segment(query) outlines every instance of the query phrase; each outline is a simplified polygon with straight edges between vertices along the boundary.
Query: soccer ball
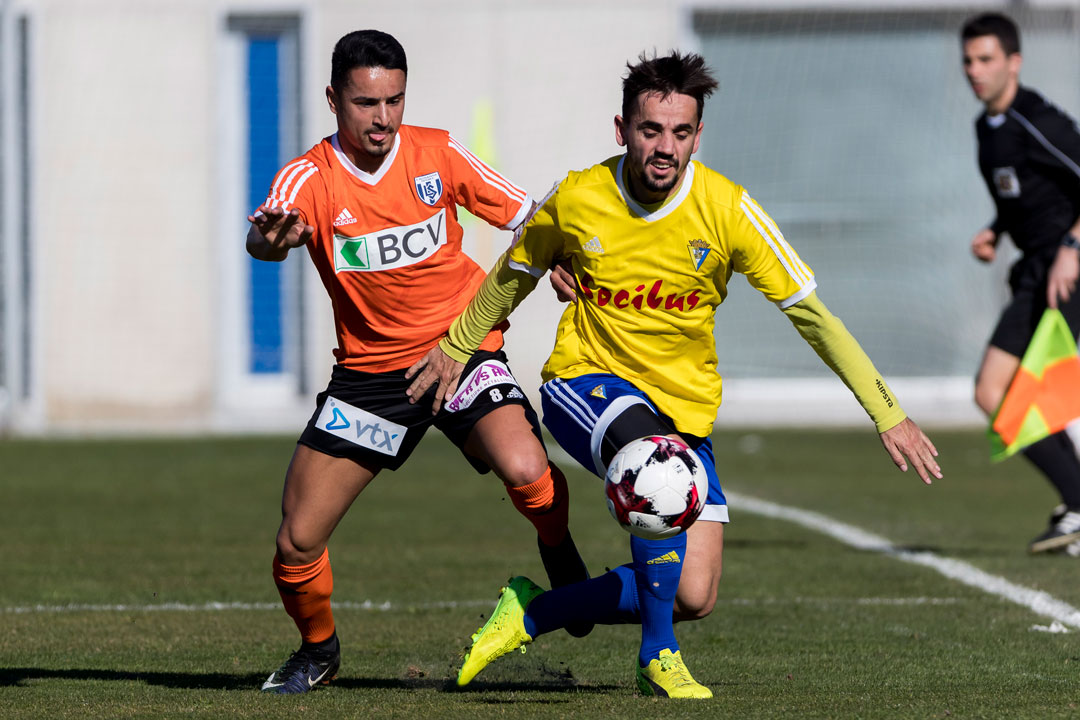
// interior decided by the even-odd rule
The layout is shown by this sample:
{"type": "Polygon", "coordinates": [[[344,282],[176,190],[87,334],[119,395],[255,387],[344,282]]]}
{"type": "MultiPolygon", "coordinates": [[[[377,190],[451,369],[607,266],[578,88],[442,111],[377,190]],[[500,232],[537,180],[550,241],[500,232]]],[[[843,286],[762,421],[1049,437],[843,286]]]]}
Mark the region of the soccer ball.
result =
{"type": "Polygon", "coordinates": [[[663,436],[649,436],[631,442],[618,451],[609,465],[604,483],[609,511],[618,523],[630,533],[646,539],[659,539],[671,537],[686,529],[697,519],[704,507],[708,489],[707,474],[696,453],[682,442],[663,436]]]}

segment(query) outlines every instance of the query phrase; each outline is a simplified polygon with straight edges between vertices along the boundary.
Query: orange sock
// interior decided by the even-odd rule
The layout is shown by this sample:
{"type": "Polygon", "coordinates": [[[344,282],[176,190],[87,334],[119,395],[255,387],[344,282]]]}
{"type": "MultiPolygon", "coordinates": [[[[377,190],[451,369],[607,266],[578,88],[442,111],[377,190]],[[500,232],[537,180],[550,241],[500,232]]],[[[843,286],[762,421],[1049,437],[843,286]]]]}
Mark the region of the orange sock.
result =
{"type": "Polygon", "coordinates": [[[318,559],[309,565],[299,566],[284,566],[276,555],[273,564],[273,576],[286,611],[296,624],[305,643],[318,643],[328,639],[333,635],[335,627],[330,602],[333,586],[332,573],[327,550],[318,559]]]}
{"type": "Polygon", "coordinates": [[[548,468],[540,478],[533,482],[520,487],[506,487],[507,492],[517,510],[533,524],[542,542],[549,547],[558,545],[564,538],[567,532],[569,499],[566,479],[560,470],[550,462],[548,468]]]}

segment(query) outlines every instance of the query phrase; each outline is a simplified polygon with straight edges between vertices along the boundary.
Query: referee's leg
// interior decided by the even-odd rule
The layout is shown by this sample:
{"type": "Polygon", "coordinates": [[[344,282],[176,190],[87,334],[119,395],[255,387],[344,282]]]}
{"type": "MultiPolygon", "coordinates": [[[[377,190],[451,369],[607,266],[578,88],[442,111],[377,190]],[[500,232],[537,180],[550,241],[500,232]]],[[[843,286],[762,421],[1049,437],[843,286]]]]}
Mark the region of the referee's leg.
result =
{"type": "Polygon", "coordinates": [[[1020,364],[1020,358],[1015,355],[993,345],[988,345],[977,375],[975,391],[975,399],[976,403],[988,417],[993,415],[1000,404],[1020,364]]]}
{"type": "MultiPolygon", "coordinates": [[[[1080,458],[1068,433],[1063,429],[1024,448],[1021,453],[1042,473],[1058,492],[1061,505],[1052,512],[1049,527],[1031,542],[1028,549],[1032,552],[1042,552],[1062,547],[1080,536],[1080,458]]],[[[1020,358],[991,344],[987,349],[976,383],[975,399],[980,408],[990,417],[998,409],[1020,364],[1020,358]]]]}

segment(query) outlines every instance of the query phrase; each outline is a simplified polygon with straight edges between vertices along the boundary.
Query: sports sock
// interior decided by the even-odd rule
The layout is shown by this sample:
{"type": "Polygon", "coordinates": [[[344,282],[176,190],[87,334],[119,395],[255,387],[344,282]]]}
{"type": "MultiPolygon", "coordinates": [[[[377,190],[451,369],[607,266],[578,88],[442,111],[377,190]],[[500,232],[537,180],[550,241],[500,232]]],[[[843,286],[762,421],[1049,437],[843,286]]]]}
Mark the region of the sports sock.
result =
{"type": "Polygon", "coordinates": [[[318,643],[313,643],[303,642],[302,649],[319,657],[324,659],[330,656],[340,653],[340,643],[335,632],[329,638],[318,643]]]}
{"type": "Polygon", "coordinates": [[[540,478],[526,485],[518,487],[506,487],[506,491],[517,510],[533,524],[542,542],[549,546],[556,546],[562,541],[567,532],[569,499],[566,479],[560,470],[550,462],[548,467],[540,478]]]}
{"type": "Polygon", "coordinates": [[[276,555],[273,564],[273,576],[286,611],[296,624],[305,644],[317,644],[332,638],[335,627],[330,600],[333,587],[332,573],[327,550],[322,554],[314,563],[301,566],[287,566],[281,563],[280,558],[276,555]]]}
{"type": "Polygon", "coordinates": [[[637,585],[632,565],[618,567],[596,578],[555,589],[541,594],[534,598],[527,608],[524,620],[526,631],[534,639],[540,635],[575,623],[614,624],[634,623],[638,621],[639,613],[637,585]]]}
{"type": "Polygon", "coordinates": [[[635,536],[631,536],[631,547],[640,608],[642,638],[639,653],[639,664],[644,667],[664,649],[670,649],[673,653],[679,649],[673,627],[673,606],[680,579],[683,559],[686,551],[686,533],[680,533],[673,537],[661,540],[646,540],[635,536]]]}
{"type": "Polygon", "coordinates": [[[1061,496],[1062,502],[1072,509],[1080,508],[1080,461],[1071,440],[1065,431],[1060,431],[1025,448],[1022,452],[1048,479],[1055,487],[1061,496]]]}

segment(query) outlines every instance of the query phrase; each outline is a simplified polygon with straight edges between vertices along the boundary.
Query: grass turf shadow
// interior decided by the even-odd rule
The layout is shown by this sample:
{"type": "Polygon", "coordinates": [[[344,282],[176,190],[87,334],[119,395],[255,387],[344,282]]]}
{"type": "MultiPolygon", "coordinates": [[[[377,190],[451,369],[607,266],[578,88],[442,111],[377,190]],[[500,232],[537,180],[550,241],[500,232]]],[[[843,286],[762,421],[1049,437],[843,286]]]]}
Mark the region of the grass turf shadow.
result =
{"type": "MultiPolygon", "coordinates": [[[[0,669],[0,687],[16,687],[29,680],[48,679],[95,681],[141,682],[146,684],[178,689],[220,690],[256,692],[266,677],[262,674],[196,673],[145,671],[130,671],[78,668],[46,668],[25,667],[0,669]]],[[[613,685],[580,684],[564,679],[544,679],[533,681],[513,681],[475,682],[464,688],[458,688],[452,678],[438,677],[394,679],[390,678],[365,678],[339,677],[331,683],[330,688],[351,689],[429,689],[458,693],[477,693],[495,691],[526,691],[607,693],[620,688],[613,685]]]]}

